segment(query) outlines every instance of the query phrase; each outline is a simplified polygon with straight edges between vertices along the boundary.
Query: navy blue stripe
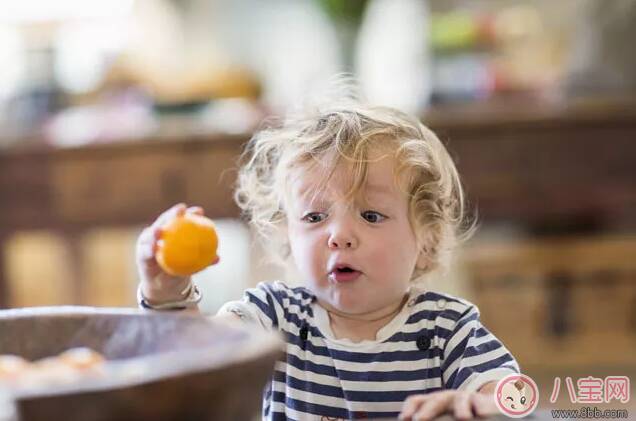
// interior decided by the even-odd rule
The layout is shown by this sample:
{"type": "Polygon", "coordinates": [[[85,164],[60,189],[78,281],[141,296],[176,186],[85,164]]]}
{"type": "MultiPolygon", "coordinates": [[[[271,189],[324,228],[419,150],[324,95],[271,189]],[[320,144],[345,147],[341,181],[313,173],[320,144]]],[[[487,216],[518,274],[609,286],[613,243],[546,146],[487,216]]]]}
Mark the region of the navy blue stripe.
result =
{"type": "MultiPolygon", "coordinates": [[[[475,321],[479,322],[479,314],[476,312],[474,312],[469,315],[463,314],[461,319],[458,320],[453,330],[456,332],[460,330],[463,326],[470,322],[475,321]]],[[[471,330],[474,332],[475,328],[471,330]]]]}
{"type": "Polygon", "coordinates": [[[417,298],[416,303],[420,303],[426,301],[437,301],[443,299],[449,302],[453,302],[463,304],[462,301],[444,294],[437,293],[432,291],[428,291],[421,295],[417,298]]]}
{"type": "Polygon", "coordinates": [[[501,348],[503,345],[497,340],[493,339],[493,340],[484,343],[477,346],[468,346],[463,354],[463,358],[471,357],[484,354],[491,351],[501,348]]]}
{"type": "Polygon", "coordinates": [[[421,394],[432,393],[432,391],[439,390],[439,388],[430,388],[426,389],[405,391],[345,391],[346,400],[354,402],[396,402],[401,403],[409,396],[413,394],[421,394]]]}
{"type": "Polygon", "coordinates": [[[265,314],[271,321],[273,326],[278,327],[278,319],[275,310],[274,304],[269,294],[266,295],[267,303],[265,303],[258,297],[248,290],[246,293],[249,301],[257,306],[263,314],[265,314]]]}
{"type": "Polygon", "coordinates": [[[442,363],[441,369],[444,373],[457,359],[462,357],[464,351],[471,336],[470,332],[459,344],[458,343],[448,356],[442,363]]]}
{"type": "Polygon", "coordinates": [[[431,321],[435,321],[438,317],[443,316],[448,319],[452,321],[456,321],[460,318],[462,313],[456,311],[451,309],[447,309],[443,311],[422,310],[409,316],[405,324],[414,324],[420,322],[424,320],[431,321]]]}
{"type": "MultiPolygon", "coordinates": [[[[445,372],[447,368],[453,364],[458,358],[462,357],[470,339],[474,336],[475,329],[473,328],[468,332],[462,341],[453,348],[449,354],[444,360],[442,366],[442,370],[445,372]]],[[[449,340],[453,338],[457,334],[461,327],[470,322],[478,319],[478,313],[474,313],[469,316],[464,318],[458,322],[449,340]]]]}
{"type": "Polygon", "coordinates": [[[286,414],[278,412],[272,412],[272,414],[271,419],[274,421],[289,421],[293,419],[288,417],[287,418],[286,414]]]}
{"type": "Polygon", "coordinates": [[[394,391],[344,391],[339,387],[321,384],[309,381],[300,380],[283,372],[277,370],[274,375],[274,379],[297,390],[313,393],[319,395],[345,399],[351,402],[402,402],[409,396],[413,394],[421,394],[430,393],[442,389],[438,387],[434,387],[418,390],[394,391]]]}
{"type": "Polygon", "coordinates": [[[453,388],[457,388],[472,374],[476,372],[481,373],[492,369],[501,367],[504,363],[512,361],[512,357],[508,354],[505,354],[500,357],[483,363],[475,366],[467,367],[460,369],[457,373],[456,378],[452,379],[453,388]]]}
{"type": "Polygon", "coordinates": [[[440,342],[437,340],[435,340],[435,336],[446,339],[451,333],[451,331],[441,327],[437,327],[434,329],[430,329],[422,328],[421,330],[414,332],[398,332],[393,335],[384,342],[415,342],[419,337],[423,335],[431,339],[431,343],[440,342]]]}
{"type": "Polygon", "coordinates": [[[475,332],[475,337],[478,338],[489,335],[492,332],[490,332],[482,326],[483,327],[479,327],[475,332]]]}
{"type": "Polygon", "coordinates": [[[439,375],[439,367],[427,368],[423,369],[406,371],[402,370],[395,370],[386,372],[376,371],[367,371],[359,372],[339,369],[336,373],[335,367],[314,363],[310,361],[300,359],[296,356],[291,354],[287,354],[287,363],[300,370],[305,370],[315,373],[339,378],[340,380],[363,381],[404,381],[434,378],[436,374],[439,375]]]}
{"type": "Polygon", "coordinates": [[[345,409],[310,403],[286,397],[283,392],[274,392],[273,399],[277,402],[283,403],[288,407],[297,411],[317,415],[329,416],[331,417],[348,418],[349,412],[345,409]]]}
{"type": "Polygon", "coordinates": [[[258,287],[266,293],[268,297],[274,297],[280,306],[282,309],[283,307],[283,292],[278,290],[274,289],[274,285],[269,283],[259,283],[258,287]]]}
{"type": "Polygon", "coordinates": [[[287,322],[293,324],[300,329],[301,327],[306,326],[309,328],[310,326],[308,321],[299,317],[298,314],[289,312],[290,311],[285,311],[285,312],[284,316],[287,322]]]}
{"type": "Polygon", "coordinates": [[[278,370],[276,370],[274,374],[274,379],[278,381],[294,388],[295,389],[316,394],[344,399],[344,395],[342,389],[338,387],[316,383],[314,382],[301,380],[278,370]]]}

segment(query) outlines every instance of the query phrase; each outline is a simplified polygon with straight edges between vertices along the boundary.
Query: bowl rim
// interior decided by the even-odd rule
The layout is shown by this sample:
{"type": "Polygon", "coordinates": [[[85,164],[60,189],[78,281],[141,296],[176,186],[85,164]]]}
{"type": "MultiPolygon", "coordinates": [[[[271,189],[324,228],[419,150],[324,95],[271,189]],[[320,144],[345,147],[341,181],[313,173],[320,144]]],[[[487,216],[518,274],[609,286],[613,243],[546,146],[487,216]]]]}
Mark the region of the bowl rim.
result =
{"type": "Polygon", "coordinates": [[[176,312],[162,312],[130,308],[75,306],[52,306],[48,307],[32,307],[0,310],[0,320],[29,318],[47,316],[58,318],[85,316],[119,316],[150,317],[203,320],[211,325],[234,331],[239,334],[244,334],[247,339],[238,348],[235,343],[218,344],[190,349],[168,350],[121,360],[107,361],[106,375],[83,376],[67,384],[51,385],[46,383],[41,387],[8,389],[9,394],[16,400],[105,391],[137,386],[219,369],[223,369],[263,358],[272,359],[274,355],[282,355],[284,342],[280,333],[265,331],[261,326],[244,322],[224,319],[212,319],[213,315],[176,312]]]}

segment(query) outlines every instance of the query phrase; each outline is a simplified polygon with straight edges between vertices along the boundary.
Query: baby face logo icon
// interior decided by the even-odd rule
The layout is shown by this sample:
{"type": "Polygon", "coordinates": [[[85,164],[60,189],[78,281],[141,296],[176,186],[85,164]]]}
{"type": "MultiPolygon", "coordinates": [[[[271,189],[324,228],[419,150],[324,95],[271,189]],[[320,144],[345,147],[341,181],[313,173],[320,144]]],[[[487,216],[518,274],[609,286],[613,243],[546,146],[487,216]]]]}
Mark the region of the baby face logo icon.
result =
{"type": "Polygon", "coordinates": [[[495,401],[500,411],[505,415],[512,418],[522,418],[532,413],[538,404],[538,389],[536,383],[528,376],[521,374],[512,374],[507,376],[499,381],[495,390],[495,401]]]}

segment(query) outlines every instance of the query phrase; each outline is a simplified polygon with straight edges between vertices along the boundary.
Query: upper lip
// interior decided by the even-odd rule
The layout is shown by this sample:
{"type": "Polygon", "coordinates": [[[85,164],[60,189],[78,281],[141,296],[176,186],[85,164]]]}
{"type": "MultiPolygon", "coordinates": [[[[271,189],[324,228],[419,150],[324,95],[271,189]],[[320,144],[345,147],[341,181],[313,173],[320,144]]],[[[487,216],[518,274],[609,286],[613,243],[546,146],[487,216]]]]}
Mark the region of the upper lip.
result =
{"type": "Polygon", "coordinates": [[[348,268],[355,271],[359,271],[356,267],[346,262],[337,262],[333,264],[332,264],[329,269],[329,273],[331,273],[339,269],[346,268],[348,268]]]}

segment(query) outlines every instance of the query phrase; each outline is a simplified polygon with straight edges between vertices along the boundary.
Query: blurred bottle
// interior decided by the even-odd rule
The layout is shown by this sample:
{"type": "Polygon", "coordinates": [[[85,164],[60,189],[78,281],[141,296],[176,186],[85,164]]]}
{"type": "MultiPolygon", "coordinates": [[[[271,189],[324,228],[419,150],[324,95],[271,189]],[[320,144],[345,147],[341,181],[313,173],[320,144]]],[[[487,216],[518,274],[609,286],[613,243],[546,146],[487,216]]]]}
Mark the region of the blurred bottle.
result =
{"type": "Polygon", "coordinates": [[[431,92],[431,69],[428,36],[429,30],[429,9],[425,0],[373,0],[369,3],[363,19],[357,44],[356,59],[356,68],[362,89],[369,101],[395,107],[408,113],[418,113],[429,104],[431,92]]]}

